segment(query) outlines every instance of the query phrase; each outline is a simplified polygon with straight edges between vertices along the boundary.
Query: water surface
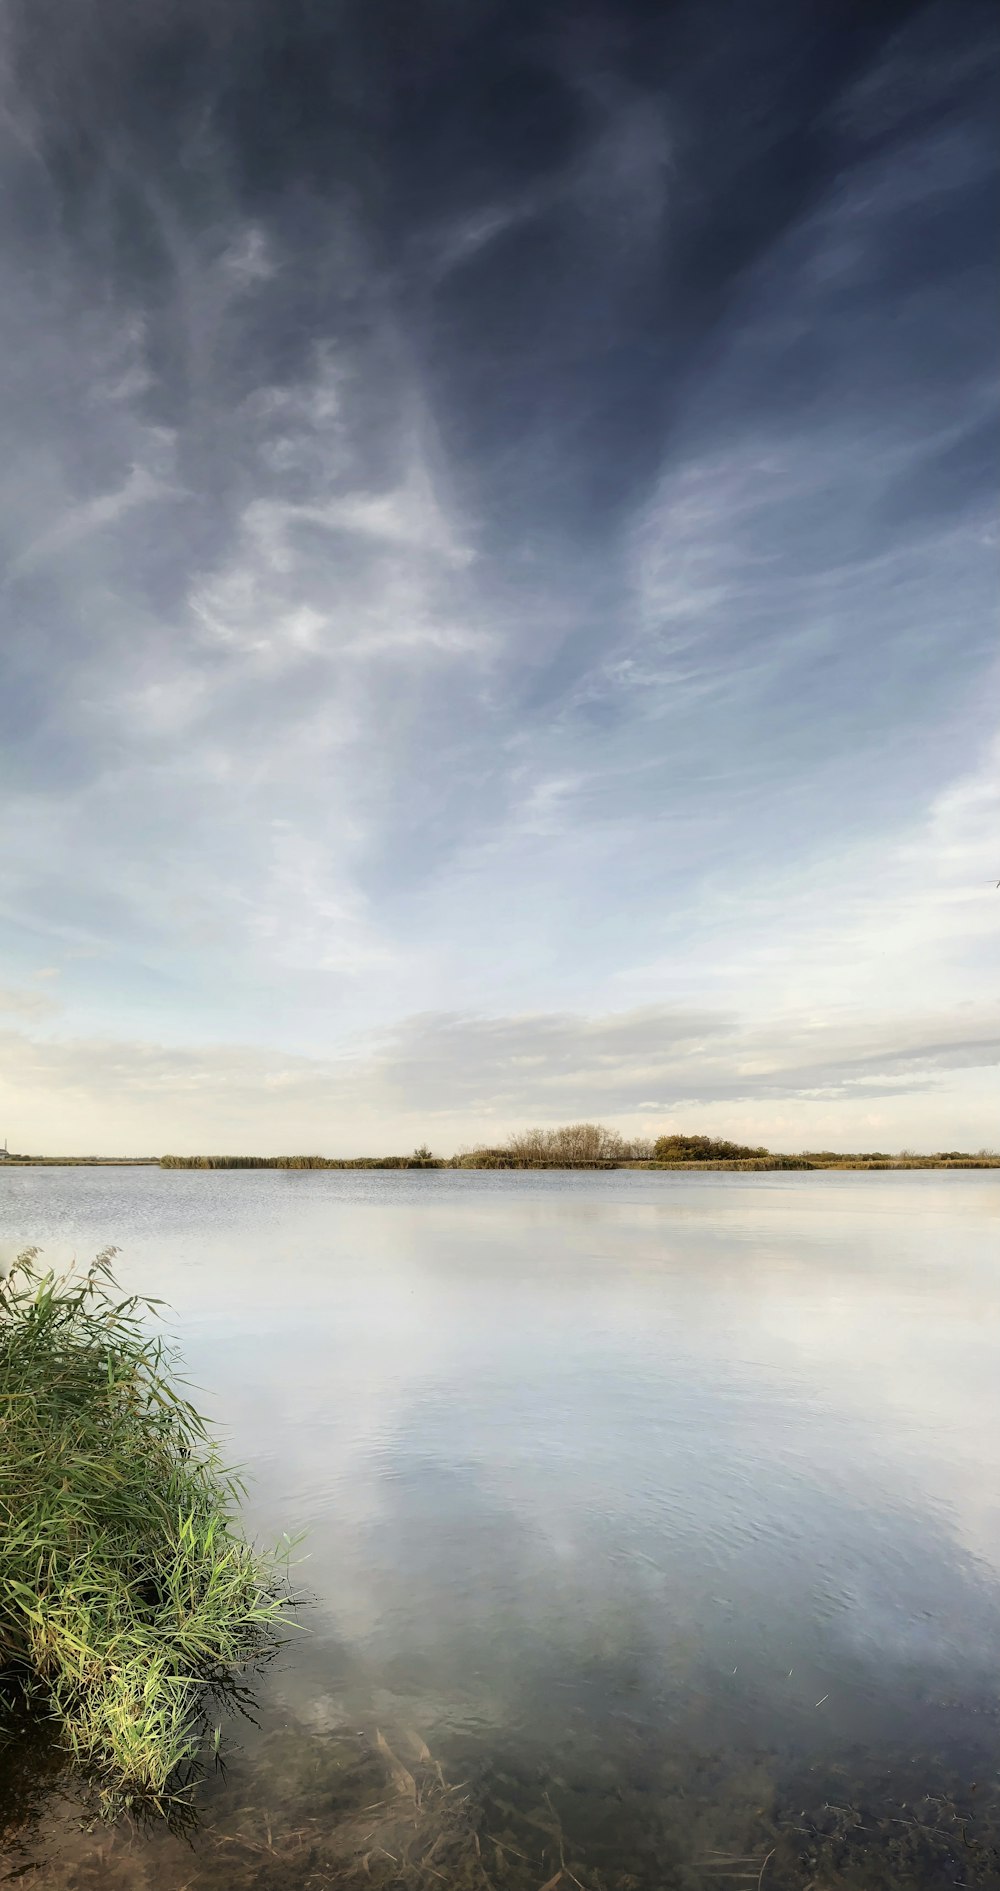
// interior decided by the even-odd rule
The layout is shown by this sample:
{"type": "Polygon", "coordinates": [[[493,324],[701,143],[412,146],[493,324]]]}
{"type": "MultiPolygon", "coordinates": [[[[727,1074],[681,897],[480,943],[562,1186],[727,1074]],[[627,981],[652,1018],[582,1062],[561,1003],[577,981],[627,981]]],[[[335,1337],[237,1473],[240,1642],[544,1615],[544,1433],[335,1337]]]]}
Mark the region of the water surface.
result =
{"type": "Polygon", "coordinates": [[[32,1883],[209,1886],[438,1882],[540,1885],[554,1876],[610,1891],[737,1882],[808,1886],[1000,1883],[994,1790],[1000,1759],[1000,1177],[987,1173],[689,1175],[99,1170],[13,1170],[0,1174],[0,1241],[39,1244],[57,1261],[115,1243],[124,1282],[165,1297],[192,1376],[252,1482],[247,1521],[260,1536],[307,1530],[308,1631],[262,1682],[259,1729],[240,1732],[228,1783],[209,1781],[193,1852],[172,1838],[79,1833],[66,1786],[36,1793],[37,1826],[27,1842],[32,1883]]]}

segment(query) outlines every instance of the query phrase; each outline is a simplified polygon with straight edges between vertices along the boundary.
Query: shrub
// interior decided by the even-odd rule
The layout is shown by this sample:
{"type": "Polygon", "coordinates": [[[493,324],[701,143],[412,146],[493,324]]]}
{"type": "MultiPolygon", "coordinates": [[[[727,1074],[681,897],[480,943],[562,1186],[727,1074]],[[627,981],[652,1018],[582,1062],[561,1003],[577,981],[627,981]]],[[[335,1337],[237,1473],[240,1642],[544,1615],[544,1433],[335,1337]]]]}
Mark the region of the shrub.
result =
{"type": "Polygon", "coordinates": [[[40,1273],[30,1251],[0,1284],[0,1667],[20,1675],[57,1723],[64,1747],[100,1784],[108,1807],[150,1798],[170,1800],[197,1758],[213,1693],[237,1689],[236,1675],[276,1647],[278,1618],[286,1600],[277,1559],[258,1556],[243,1539],[235,1521],[240,1484],[221,1464],[204,1422],[170,1378],[174,1355],[141,1324],[150,1302],[122,1295],[114,1280],[109,1249],[83,1275],[40,1273]]]}
{"type": "Polygon", "coordinates": [[[768,1157],[770,1153],[764,1146],[750,1146],[702,1135],[672,1134],[657,1138],[653,1146],[654,1157],[660,1161],[687,1162],[733,1160],[768,1157]]]}

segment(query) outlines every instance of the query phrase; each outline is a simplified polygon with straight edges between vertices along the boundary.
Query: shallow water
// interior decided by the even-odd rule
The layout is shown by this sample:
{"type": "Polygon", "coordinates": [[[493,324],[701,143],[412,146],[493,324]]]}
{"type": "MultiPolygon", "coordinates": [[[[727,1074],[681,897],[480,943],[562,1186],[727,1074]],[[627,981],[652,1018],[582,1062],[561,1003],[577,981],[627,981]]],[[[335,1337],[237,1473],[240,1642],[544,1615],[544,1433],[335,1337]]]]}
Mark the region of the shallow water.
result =
{"type": "Polygon", "coordinates": [[[166,1834],[82,1832],[71,1786],[7,1755],[7,1859],[34,1884],[201,1887],[415,1882],[539,1886],[554,1878],[607,1890],[730,1883],[832,1887],[1000,1883],[1000,1689],[1000,1177],[991,1173],[543,1175],[455,1172],[203,1172],[93,1169],[0,1171],[0,1244],[40,1243],[55,1260],[117,1244],[123,1281],[166,1298],[193,1378],[251,1479],[250,1526],[261,1535],[308,1530],[306,1631],[260,1685],[260,1728],[231,1730],[229,1781],[208,1780],[193,1848],[166,1834]]]}

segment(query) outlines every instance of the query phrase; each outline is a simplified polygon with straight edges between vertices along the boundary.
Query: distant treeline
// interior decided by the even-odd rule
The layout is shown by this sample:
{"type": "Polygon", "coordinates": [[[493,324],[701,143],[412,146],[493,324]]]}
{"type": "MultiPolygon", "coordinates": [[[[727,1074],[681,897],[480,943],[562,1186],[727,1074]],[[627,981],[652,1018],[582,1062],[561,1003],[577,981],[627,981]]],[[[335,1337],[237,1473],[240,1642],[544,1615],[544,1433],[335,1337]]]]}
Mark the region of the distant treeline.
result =
{"type": "Polygon", "coordinates": [[[513,1134],[505,1143],[494,1146],[479,1146],[460,1153],[455,1159],[457,1165],[464,1167],[601,1167],[632,1161],[647,1161],[653,1156],[654,1144],[646,1139],[628,1139],[601,1124],[577,1123],[549,1129],[533,1128],[513,1134]]]}
{"type": "Polygon", "coordinates": [[[658,1163],[683,1164],[753,1159],[790,1160],[772,1157],[766,1149],[703,1136],[668,1135],[657,1139],[627,1138],[601,1124],[579,1123],[550,1129],[534,1128],[516,1134],[499,1146],[478,1146],[455,1157],[455,1166],[508,1168],[601,1167],[658,1163]]]}
{"type": "Polygon", "coordinates": [[[501,1144],[476,1146],[449,1157],[437,1157],[424,1145],[408,1156],[337,1158],[318,1156],[164,1156],[162,1167],[193,1169],[527,1169],[608,1169],[626,1167],[661,1169],[714,1168],[746,1171],[891,1168],[1000,1167],[1000,1158],[995,1151],[964,1152],[951,1150],[931,1155],[880,1152],[849,1154],[831,1151],[807,1151],[797,1154],[777,1154],[760,1145],[747,1145],[721,1138],[670,1133],[654,1139],[628,1138],[600,1124],[580,1123],[550,1129],[536,1128],[517,1133],[501,1144]]]}
{"type": "Polygon", "coordinates": [[[155,1166],[163,1160],[154,1156],[133,1157],[129,1156],[45,1156],[8,1152],[6,1156],[0,1155],[0,1173],[8,1166],[155,1166]]]}

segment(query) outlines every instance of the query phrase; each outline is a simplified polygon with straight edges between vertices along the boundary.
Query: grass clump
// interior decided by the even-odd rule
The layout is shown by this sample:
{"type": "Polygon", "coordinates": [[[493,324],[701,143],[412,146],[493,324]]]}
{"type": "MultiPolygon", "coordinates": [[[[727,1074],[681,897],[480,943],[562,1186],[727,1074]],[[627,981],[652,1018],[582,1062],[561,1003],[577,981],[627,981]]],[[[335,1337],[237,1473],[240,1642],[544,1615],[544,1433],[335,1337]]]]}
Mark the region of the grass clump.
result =
{"type": "Polygon", "coordinates": [[[0,1669],[17,1678],[55,1719],[61,1744],[99,1786],[107,1806],[174,1799],[192,1779],[213,1698],[241,1692],[238,1677],[275,1647],[285,1594],[278,1560],[255,1553],[238,1529],[239,1481],[224,1468],[204,1422],[171,1377],[176,1356],[142,1322],[154,1303],[121,1294],[112,1272],[113,1250],[107,1250],[83,1274],[42,1272],[29,1251],[0,1283],[0,1669]]]}

